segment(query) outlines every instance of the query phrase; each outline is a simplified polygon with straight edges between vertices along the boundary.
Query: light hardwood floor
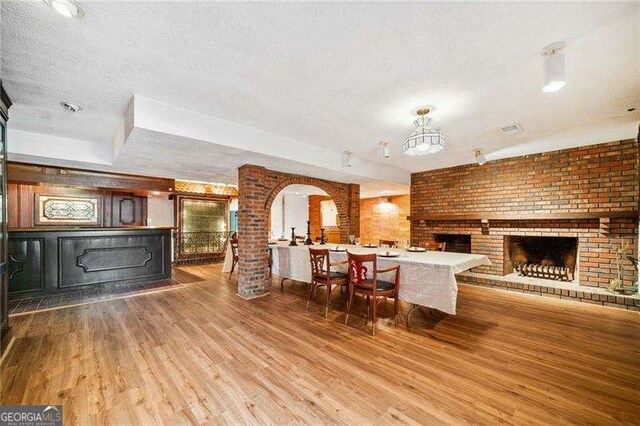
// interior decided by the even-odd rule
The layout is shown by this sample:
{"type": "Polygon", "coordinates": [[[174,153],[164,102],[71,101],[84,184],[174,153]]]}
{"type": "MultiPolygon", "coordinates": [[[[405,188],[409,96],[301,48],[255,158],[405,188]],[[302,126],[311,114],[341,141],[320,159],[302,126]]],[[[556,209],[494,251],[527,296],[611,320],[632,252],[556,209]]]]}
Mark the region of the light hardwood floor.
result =
{"type": "MultiPolygon", "coordinates": [[[[163,292],[12,318],[14,343],[1,368],[1,404],[63,404],[65,424],[156,424],[221,423],[236,424],[337,423],[352,424],[423,423],[604,424],[640,424],[640,314],[477,287],[461,286],[458,305],[459,314],[438,319],[416,314],[415,330],[383,321],[376,337],[369,335],[362,316],[354,315],[348,326],[344,326],[343,297],[336,294],[328,320],[323,318],[321,299],[305,312],[306,286],[290,282],[259,300],[247,301],[235,296],[235,283],[219,272],[219,266],[199,266],[178,269],[174,277],[188,286],[163,292]]],[[[364,303],[358,302],[353,309],[361,314],[364,303]]],[[[392,302],[380,315],[390,316],[392,302]]]]}

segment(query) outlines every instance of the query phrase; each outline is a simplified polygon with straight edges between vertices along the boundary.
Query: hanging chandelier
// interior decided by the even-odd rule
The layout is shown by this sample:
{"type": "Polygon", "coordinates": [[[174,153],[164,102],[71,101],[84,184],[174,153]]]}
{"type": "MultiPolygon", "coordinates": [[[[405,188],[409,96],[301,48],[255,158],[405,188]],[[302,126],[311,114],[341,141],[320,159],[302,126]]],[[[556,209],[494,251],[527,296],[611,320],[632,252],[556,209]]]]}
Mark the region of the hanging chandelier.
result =
{"type": "Polygon", "coordinates": [[[414,122],[415,129],[411,135],[407,138],[403,144],[403,151],[405,155],[414,156],[432,154],[440,151],[445,148],[445,140],[442,134],[430,127],[432,119],[426,116],[430,112],[430,108],[419,108],[416,113],[420,116],[414,122]]]}

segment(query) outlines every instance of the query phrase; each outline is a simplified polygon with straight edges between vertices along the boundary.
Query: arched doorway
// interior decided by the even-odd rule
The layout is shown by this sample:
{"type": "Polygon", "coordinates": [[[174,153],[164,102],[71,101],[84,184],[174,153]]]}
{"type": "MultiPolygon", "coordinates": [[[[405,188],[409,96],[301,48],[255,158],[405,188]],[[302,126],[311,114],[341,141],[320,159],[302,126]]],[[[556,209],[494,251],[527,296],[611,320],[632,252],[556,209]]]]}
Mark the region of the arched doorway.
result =
{"type": "Polygon", "coordinates": [[[336,205],[339,242],[347,242],[350,234],[359,235],[359,185],[342,183],[275,171],[253,165],[245,165],[239,168],[239,184],[238,237],[239,241],[238,284],[238,295],[247,298],[253,298],[266,293],[271,285],[268,273],[268,257],[267,244],[269,237],[269,213],[274,200],[281,191],[291,185],[309,185],[326,192],[336,205]]]}
{"type": "Polygon", "coordinates": [[[281,190],[274,198],[271,205],[267,210],[269,212],[268,229],[271,240],[289,240],[293,237],[302,242],[308,237],[314,242],[320,241],[323,235],[326,242],[335,243],[340,242],[339,227],[340,220],[336,204],[327,192],[314,186],[308,185],[292,184],[281,190]]]}

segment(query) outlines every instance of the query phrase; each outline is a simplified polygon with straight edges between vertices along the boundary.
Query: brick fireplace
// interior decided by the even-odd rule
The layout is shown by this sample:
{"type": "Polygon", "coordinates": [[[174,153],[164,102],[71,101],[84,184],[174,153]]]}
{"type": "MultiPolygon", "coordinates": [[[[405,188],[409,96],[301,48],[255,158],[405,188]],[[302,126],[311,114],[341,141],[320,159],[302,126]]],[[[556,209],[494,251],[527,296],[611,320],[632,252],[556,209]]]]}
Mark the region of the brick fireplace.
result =
{"type": "MultiPolygon", "coordinates": [[[[562,263],[572,271],[571,280],[577,287],[603,288],[617,275],[616,252],[622,241],[628,242],[633,254],[637,257],[639,188],[638,181],[638,143],[633,139],[488,162],[482,166],[473,164],[412,174],[410,219],[412,245],[427,241],[445,241],[452,251],[466,250],[465,241],[469,241],[470,252],[488,255],[493,265],[476,268],[471,272],[502,277],[514,276],[514,257],[523,261],[523,250],[529,250],[527,262],[550,265],[562,263]]],[[[629,261],[622,265],[624,284],[630,285],[638,280],[636,270],[629,261]]]]}

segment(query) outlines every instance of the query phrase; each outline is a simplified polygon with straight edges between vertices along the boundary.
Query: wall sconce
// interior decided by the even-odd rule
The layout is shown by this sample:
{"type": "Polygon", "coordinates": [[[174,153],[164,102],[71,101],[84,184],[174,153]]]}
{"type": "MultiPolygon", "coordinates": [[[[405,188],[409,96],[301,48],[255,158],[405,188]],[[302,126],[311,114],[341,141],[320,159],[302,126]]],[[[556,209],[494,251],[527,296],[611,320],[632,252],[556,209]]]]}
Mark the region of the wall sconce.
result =
{"type": "Polygon", "coordinates": [[[380,207],[381,209],[387,211],[393,209],[393,204],[390,198],[388,197],[383,197],[381,198],[380,207]]]}
{"type": "Polygon", "coordinates": [[[390,156],[390,142],[386,141],[383,141],[379,143],[382,146],[383,158],[389,158],[390,156]]]}
{"type": "Polygon", "coordinates": [[[352,165],[352,152],[348,151],[346,151],[344,152],[345,160],[345,164],[347,167],[351,167],[352,165]]]}

